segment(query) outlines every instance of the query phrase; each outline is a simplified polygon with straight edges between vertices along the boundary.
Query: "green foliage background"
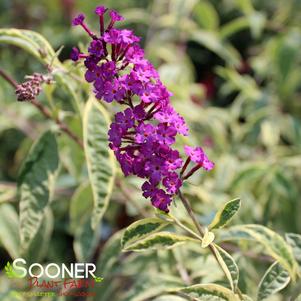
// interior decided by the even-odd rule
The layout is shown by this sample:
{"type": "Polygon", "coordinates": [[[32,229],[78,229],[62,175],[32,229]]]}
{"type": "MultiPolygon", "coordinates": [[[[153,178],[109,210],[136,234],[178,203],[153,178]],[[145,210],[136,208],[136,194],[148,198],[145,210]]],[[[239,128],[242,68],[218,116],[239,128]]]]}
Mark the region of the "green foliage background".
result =
{"type": "MultiPolygon", "coordinates": [[[[76,44],[84,49],[87,38],[81,30],[70,26],[71,18],[78,10],[86,13],[91,27],[97,30],[98,22],[92,11],[96,5],[102,4],[119,10],[127,19],[121,26],[132,28],[140,36],[148,57],[159,70],[162,80],[174,94],[172,100],[175,107],[186,119],[191,129],[189,138],[182,138],[177,142],[180,150],[185,143],[204,146],[217,167],[212,172],[195,175],[184,189],[185,195],[190,199],[201,223],[208,225],[216,212],[229,200],[237,197],[241,199],[241,209],[230,224],[258,224],[266,226],[283,235],[287,233],[301,233],[301,168],[301,98],[300,94],[301,72],[300,64],[301,56],[300,1],[212,0],[125,0],[103,1],[19,1],[0,0],[0,28],[18,28],[34,30],[44,36],[56,51],[64,45],[54,65],[57,69],[55,85],[46,87],[38,99],[85,141],[102,141],[84,154],[80,147],[62,133],[52,121],[45,120],[32,104],[17,102],[13,89],[0,77],[0,264],[2,271],[7,261],[22,255],[30,261],[63,263],[94,260],[104,281],[98,285],[96,300],[124,300],[129,301],[152,300],[183,300],[164,296],[164,289],[183,285],[183,270],[189,274],[190,284],[215,282],[225,285],[225,281],[210,257],[204,256],[206,252],[189,243],[172,250],[148,251],[144,253],[121,253],[120,239],[123,229],[139,218],[154,216],[153,208],[142,198],[139,187],[141,182],[134,178],[125,179],[113,162],[108,167],[111,171],[100,184],[92,180],[104,171],[103,164],[108,164],[105,143],[107,121],[116,108],[102,106],[92,113],[86,105],[89,97],[89,86],[83,81],[83,69],[67,60],[71,49],[76,44]],[[27,188],[40,178],[44,203],[35,206],[37,217],[34,224],[28,224],[18,205],[26,199],[27,188]],[[26,171],[26,166],[33,156],[28,154],[32,145],[47,130],[46,135],[55,136],[55,142],[42,136],[48,148],[42,152],[41,164],[26,171]],[[97,213],[93,208],[93,198],[104,210],[97,213]],[[34,237],[26,245],[29,231],[34,237]],[[92,173],[89,165],[98,166],[92,173]],[[91,215],[96,226],[91,228],[91,215]],[[60,163],[56,162],[57,153],[60,163]]],[[[240,240],[227,246],[240,268],[239,286],[242,292],[254,297],[260,280],[273,261],[260,244],[240,240]]],[[[45,64],[19,47],[8,45],[3,32],[0,36],[0,66],[19,82],[23,81],[25,75],[38,71],[46,74],[45,64]]],[[[22,296],[12,297],[11,291],[26,285],[19,280],[13,283],[3,272],[0,276],[0,300],[23,300],[22,296]]],[[[301,290],[300,280],[266,300],[295,300],[301,290]]],[[[185,212],[177,199],[172,211],[179,220],[185,220],[185,212]]],[[[35,199],[31,197],[27,202],[33,206],[35,199]]],[[[41,190],[35,201],[39,202],[41,190]]]]}

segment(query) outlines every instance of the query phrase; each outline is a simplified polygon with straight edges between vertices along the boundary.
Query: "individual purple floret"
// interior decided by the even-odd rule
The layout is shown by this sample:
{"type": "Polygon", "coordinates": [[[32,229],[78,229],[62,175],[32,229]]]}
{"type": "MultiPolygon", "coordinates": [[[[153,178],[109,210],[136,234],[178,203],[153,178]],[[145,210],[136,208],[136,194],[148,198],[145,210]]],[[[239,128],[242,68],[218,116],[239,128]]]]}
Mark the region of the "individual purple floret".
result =
{"type": "Polygon", "coordinates": [[[85,18],[85,15],[81,13],[82,14],[80,14],[76,17],[73,19],[72,24],[73,26],[77,26],[82,24],[85,18]]]}
{"type": "Polygon", "coordinates": [[[73,25],[80,25],[89,34],[92,39],[88,48],[88,54],[81,54],[77,48],[72,48],[71,59],[75,61],[83,57],[86,69],[85,79],[93,85],[93,91],[97,99],[110,103],[114,101],[126,106],[125,110],[117,113],[108,133],[109,139],[109,147],[113,150],[125,176],[135,175],[146,180],[142,186],[143,196],[150,199],[153,206],[168,213],[172,199],[179,191],[184,181],[201,167],[207,170],[212,169],[214,165],[207,157],[201,148],[184,147],[188,158],[184,164],[179,152],[172,148],[178,134],[188,135],[188,128],[184,118],[177,113],[170,103],[171,94],[160,80],[158,73],[151,63],[145,58],[143,49],[141,49],[138,43],[140,39],[131,30],[114,28],[115,23],[124,19],[119,13],[113,10],[109,10],[103,6],[98,6],[94,11],[99,17],[99,27],[100,35],[96,36],[87,26],[84,22],[85,17],[82,13],[73,20],[73,25]],[[191,161],[197,164],[185,176],[185,170],[191,161]],[[106,17],[108,25],[104,26],[106,17]]]}
{"type": "Polygon", "coordinates": [[[214,165],[214,163],[210,161],[205,153],[201,147],[195,147],[185,146],[184,149],[186,154],[190,157],[191,161],[197,163],[201,168],[202,166],[205,170],[209,170],[213,169],[214,165]]]}

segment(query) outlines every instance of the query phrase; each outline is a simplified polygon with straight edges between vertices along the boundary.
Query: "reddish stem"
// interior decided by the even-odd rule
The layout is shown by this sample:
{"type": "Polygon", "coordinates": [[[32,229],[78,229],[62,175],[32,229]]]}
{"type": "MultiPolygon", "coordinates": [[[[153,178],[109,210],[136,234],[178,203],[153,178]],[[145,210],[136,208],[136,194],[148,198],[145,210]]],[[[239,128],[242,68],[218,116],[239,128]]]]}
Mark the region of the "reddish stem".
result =
{"type": "Polygon", "coordinates": [[[112,44],[112,60],[115,61],[116,61],[116,48],[115,44],[112,44]]]}
{"type": "Polygon", "coordinates": [[[88,33],[91,38],[96,39],[97,39],[96,35],[92,32],[84,22],[82,22],[81,25],[84,30],[88,33]]]}
{"type": "Polygon", "coordinates": [[[104,19],[102,14],[100,17],[99,15],[100,29],[100,34],[103,35],[104,33],[104,19]]]}
{"type": "Polygon", "coordinates": [[[193,175],[196,171],[202,167],[202,165],[198,165],[200,164],[197,165],[194,167],[183,177],[181,178],[184,180],[188,179],[189,177],[193,175]]]}
{"type": "MultiPolygon", "coordinates": [[[[68,126],[56,117],[54,118],[48,108],[46,107],[42,104],[36,99],[32,99],[30,102],[48,119],[50,119],[56,122],[56,123],[62,131],[66,134],[73,140],[83,149],[84,147],[82,142],[79,137],[78,137],[70,130],[68,126]]],[[[1,76],[12,86],[16,89],[18,87],[18,83],[4,71],[5,70],[0,69],[0,76],[1,76]]]]}
{"type": "Polygon", "coordinates": [[[184,165],[180,173],[180,176],[181,178],[187,168],[191,160],[191,159],[189,156],[186,160],[184,165]]]}

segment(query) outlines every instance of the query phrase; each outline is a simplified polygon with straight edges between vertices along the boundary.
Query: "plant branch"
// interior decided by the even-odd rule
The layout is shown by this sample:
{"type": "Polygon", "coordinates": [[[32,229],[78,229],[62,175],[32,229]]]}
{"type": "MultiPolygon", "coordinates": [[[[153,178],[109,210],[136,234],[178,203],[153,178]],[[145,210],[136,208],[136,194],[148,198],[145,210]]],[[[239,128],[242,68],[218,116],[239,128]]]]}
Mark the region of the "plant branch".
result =
{"type": "Polygon", "coordinates": [[[169,217],[171,217],[176,224],[181,228],[189,233],[197,239],[201,241],[202,241],[202,237],[186,226],[174,216],[170,214],[169,213],[169,217]]]}
{"type": "MultiPolygon", "coordinates": [[[[202,227],[198,221],[193,211],[189,201],[185,198],[180,190],[179,190],[178,194],[185,208],[193,222],[199,233],[202,238],[204,235],[204,231],[202,228],[202,227]]],[[[226,270],[225,269],[223,265],[220,261],[217,255],[217,251],[213,244],[211,244],[208,246],[210,251],[214,257],[221,269],[225,275],[227,279],[228,279],[226,270]]],[[[240,298],[242,297],[240,291],[238,291],[240,298]]]]}
{"type": "MultiPolygon", "coordinates": [[[[73,133],[68,126],[64,123],[57,117],[53,117],[51,111],[36,99],[29,100],[46,118],[54,121],[65,134],[66,134],[76,143],[83,149],[83,143],[78,136],[73,133]]],[[[17,89],[18,85],[18,83],[9,75],[2,69],[0,67],[0,76],[7,81],[10,85],[16,89],[17,89]]]]}

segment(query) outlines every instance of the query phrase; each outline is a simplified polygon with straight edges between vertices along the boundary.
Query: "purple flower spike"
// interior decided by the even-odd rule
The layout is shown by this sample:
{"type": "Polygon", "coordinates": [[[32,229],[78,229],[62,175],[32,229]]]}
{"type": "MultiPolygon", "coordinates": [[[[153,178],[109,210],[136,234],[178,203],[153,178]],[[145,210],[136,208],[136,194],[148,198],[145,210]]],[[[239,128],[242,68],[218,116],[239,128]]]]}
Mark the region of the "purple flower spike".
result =
{"type": "Polygon", "coordinates": [[[185,151],[188,157],[184,164],[179,152],[173,148],[177,134],[188,135],[188,128],[184,118],[177,113],[170,101],[171,94],[160,80],[160,76],[154,67],[145,57],[144,51],[138,44],[140,39],[129,29],[114,29],[114,23],[124,18],[112,9],[109,13],[111,20],[108,26],[104,29],[104,15],[107,9],[103,6],[98,6],[94,12],[99,15],[100,27],[100,36],[94,35],[88,28],[84,21],[84,15],[80,15],[74,19],[73,24],[82,26],[92,39],[88,48],[88,54],[81,54],[77,48],[72,49],[71,59],[75,61],[83,57],[86,69],[85,78],[93,87],[93,91],[97,99],[108,103],[115,102],[127,106],[124,110],[115,114],[115,119],[108,132],[109,139],[109,146],[113,151],[125,176],[134,175],[145,180],[141,188],[143,196],[150,199],[153,206],[167,213],[172,200],[179,191],[184,181],[202,167],[207,170],[212,169],[214,165],[207,157],[202,148],[185,146],[185,151]],[[191,161],[197,164],[185,174],[187,168],[191,161]]]}
{"type": "Polygon", "coordinates": [[[73,26],[77,26],[82,24],[85,18],[85,15],[81,13],[78,15],[78,16],[73,19],[72,24],[73,26]]]}

